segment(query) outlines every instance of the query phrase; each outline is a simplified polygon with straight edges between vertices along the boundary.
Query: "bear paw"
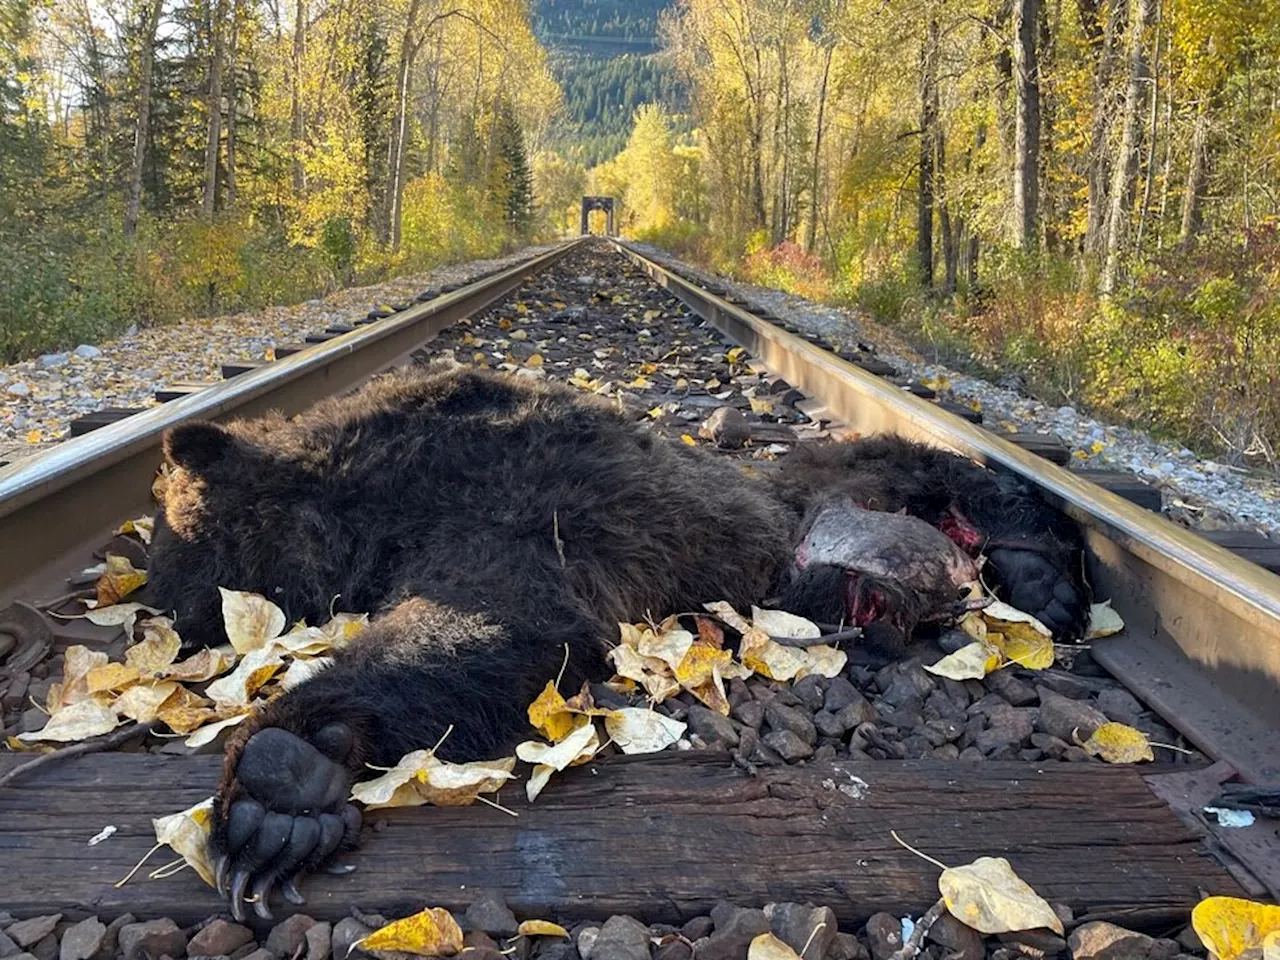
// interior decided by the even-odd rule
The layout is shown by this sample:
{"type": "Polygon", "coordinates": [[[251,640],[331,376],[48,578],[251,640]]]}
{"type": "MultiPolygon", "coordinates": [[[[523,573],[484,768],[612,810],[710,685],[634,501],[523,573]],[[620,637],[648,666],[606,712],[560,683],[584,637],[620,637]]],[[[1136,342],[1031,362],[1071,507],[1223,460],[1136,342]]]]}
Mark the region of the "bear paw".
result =
{"type": "MultiPolygon", "coordinates": [[[[336,723],[322,728],[311,743],[279,727],[262,728],[247,740],[237,759],[229,782],[223,785],[216,808],[220,811],[211,840],[218,891],[229,898],[231,912],[237,921],[244,921],[246,892],[257,916],[271,920],[268,898],[277,882],[285,898],[298,905],[304,902],[295,885],[300,874],[324,866],[338,848],[355,846],[361,823],[360,811],[347,801],[352,778],[341,762],[351,750],[352,733],[345,725],[336,723]]],[[[346,873],[355,868],[328,866],[329,872],[346,873]]]]}
{"type": "MultiPolygon", "coordinates": [[[[1077,641],[1084,636],[1088,623],[1091,602],[1089,590],[1080,570],[1066,568],[1061,560],[1037,550],[1002,547],[989,551],[987,562],[995,573],[1003,599],[1014,607],[1034,616],[1051,630],[1055,639],[1063,641],[1077,641]]],[[[1064,559],[1066,563],[1079,563],[1079,557],[1073,553],[1064,559]]]]}

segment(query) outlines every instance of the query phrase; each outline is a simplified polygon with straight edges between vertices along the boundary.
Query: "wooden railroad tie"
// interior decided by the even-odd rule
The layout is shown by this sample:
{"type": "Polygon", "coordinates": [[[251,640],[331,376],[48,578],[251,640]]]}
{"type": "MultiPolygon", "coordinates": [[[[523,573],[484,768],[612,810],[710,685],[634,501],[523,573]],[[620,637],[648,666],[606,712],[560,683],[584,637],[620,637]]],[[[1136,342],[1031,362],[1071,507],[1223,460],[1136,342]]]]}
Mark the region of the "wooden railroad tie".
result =
{"type": "MultiPolygon", "coordinates": [[[[682,922],[726,898],[746,907],[774,901],[807,901],[832,907],[843,924],[859,923],[876,911],[917,915],[937,899],[938,868],[897,845],[889,831],[950,866],[1001,855],[1047,900],[1069,904],[1079,918],[1116,920],[1132,927],[1181,924],[1204,892],[1240,896],[1242,890],[1132,768],[1060,763],[910,761],[836,762],[763,769],[754,777],[739,772],[724,753],[696,752],[597,761],[566,771],[530,806],[517,782],[499,798],[517,817],[483,805],[372,811],[366,820],[377,823],[351,877],[308,877],[304,912],[317,919],[338,920],[356,903],[396,916],[434,905],[463,910],[478,887],[499,889],[521,917],[603,919],[622,912],[653,922],[682,922]]],[[[47,768],[0,791],[0,875],[23,878],[0,886],[0,910],[24,916],[84,908],[102,915],[168,916],[188,925],[225,907],[190,869],[162,881],[147,881],[145,869],[118,890],[114,886],[155,842],[150,819],[187,808],[212,795],[222,765],[222,757],[119,753],[90,756],[47,768]],[[108,840],[90,847],[86,841],[109,824],[118,829],[108,840]]],[[[24,759],[3,757],[0,773],[24,759]]],[[[276,903],[278,916],[293,909],[276,903]]]]}

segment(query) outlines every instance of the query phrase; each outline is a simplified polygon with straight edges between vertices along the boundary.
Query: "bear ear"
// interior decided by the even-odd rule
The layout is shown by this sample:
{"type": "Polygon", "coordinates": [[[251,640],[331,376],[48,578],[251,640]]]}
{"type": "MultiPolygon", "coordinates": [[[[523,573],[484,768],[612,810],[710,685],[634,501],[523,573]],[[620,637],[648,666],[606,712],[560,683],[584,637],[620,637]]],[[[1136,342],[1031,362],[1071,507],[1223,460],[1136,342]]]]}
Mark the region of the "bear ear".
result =
{"type": "Polygon", "coordinates": [[[231,434],[217,424],[202,422],[178,425],[164,435],[163,448],[166,459],[174,465],[187,469],[196,474],[201,474],[218,462],[232,454],[235,441],[231,434]]]}

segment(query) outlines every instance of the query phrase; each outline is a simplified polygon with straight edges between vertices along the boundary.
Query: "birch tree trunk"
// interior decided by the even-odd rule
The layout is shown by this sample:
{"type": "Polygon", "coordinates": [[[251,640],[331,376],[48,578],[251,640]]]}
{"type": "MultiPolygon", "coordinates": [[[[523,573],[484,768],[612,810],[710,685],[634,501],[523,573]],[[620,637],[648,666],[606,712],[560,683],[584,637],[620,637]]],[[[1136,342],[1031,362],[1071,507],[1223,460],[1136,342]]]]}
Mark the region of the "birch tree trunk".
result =
{"type": "Polygon", "coordinates": [[[1137,0],[1136,14],[1131,26],[1129,76],[1122,116],[1121,138],[1113,168],[1104,262],[1099,287],[1104,296],[1113,292],[1119,279],[1120,261],[1128,231],[1141,143],[1140,119],[1149,73],[1147,61],[1146,35],[1154,15],[1155,0],[1137,0]]]}
{"type": "Polygon", "coordinates": [[[222,76],[225,56],[224,21],[226,14],[226,0],[218,0],[212,12],[212,49],[208,74],[208,120],[205,159],[202,213],[206,219],[211,219],[215,210],[222,129],[222,76]]]}
{"type": "Polygon", "coordinates": [[[920,123],[917,213],[917,255],[921,283],[926,288],[932,288],[934,280],[933,247],[933,214],[935,186],[935,161],[938,102],[937,81],[939,27],[936,19],[930,19],[921,51],[920,91],[920,123]]]}
{"type": "Polygon", "coordinates": [[[1204,95],[1198,104],[1193,133],[1187,178],[1183,197],[1178,246],[1184,250],[1191,249],[1203,225],[1202,200],[1208,177],[1207,141],[1208,137],[1209,95],[1204,95]]]}
{"type": "Polygon", "coordinates": [[[308,9],[306,0],[296,0],[294,30],[291,54],[291,67],[290,84],[291,100],[290,123],[291,147],[291,171],[293,191],[300,195],[306,188],[306,177],[301,155],[305,132],[301,90],[302,72],[306,51],[308,9]]]}
{"type": "Polygon", "coordinates": [[[139,70],[137,116],[130,171],[130,177],[124,225],[124,236],[129,237],[135,236],[140,210],[144,164],[149,134],[155,38],[162,7],[163,0],[153,0],[148,8],[144,8],[143,19],[139,25],[138,38],[139,70]]]}
{"type": "Polygon", "coordinates": [[[1038,245],[1040,108],[1039,71],[1037,48],[1040,0],[1014,0],[1014,18],[1013,73],[1015,92],[1015,115],[1013,209],[1014,243],[1025,250],[1035,250],[1038,245]]]}
{"type": "Polygon", "coordinates": [[[1087,178],[1088,199],[1085,244],[1085,255],[1096,260],[1104,246],[1107,203],[1110,168],[1108,154],[1108,135],[1111,128],[1112,108],[1110,90],[1116,66],[1120,41],[1127,18],[1127,0],[1109,0],[1105,27],[1101,36],[1094,79],[1094,96],[1087,164],[1087,178]]]}

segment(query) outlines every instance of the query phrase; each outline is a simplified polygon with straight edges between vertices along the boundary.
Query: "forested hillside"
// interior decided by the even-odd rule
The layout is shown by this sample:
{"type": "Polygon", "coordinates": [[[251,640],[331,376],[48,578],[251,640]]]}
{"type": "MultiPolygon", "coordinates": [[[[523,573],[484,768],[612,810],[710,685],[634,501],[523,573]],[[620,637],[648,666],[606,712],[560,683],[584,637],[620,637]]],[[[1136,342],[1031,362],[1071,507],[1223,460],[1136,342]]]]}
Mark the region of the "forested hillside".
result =
{"type": "Polygon", "coordinates": [[[533,15],[534,31],[551,53],[553,71],[564,92],[566,116],[553,141],[559,153],[591,167],[616,155],[624,147],[636,108],[645,103],[661,103],[677,114],[686,108],[686,99],[669,63],[657,56],[659,16],[673,0],[534,0],[533,15]]]}

